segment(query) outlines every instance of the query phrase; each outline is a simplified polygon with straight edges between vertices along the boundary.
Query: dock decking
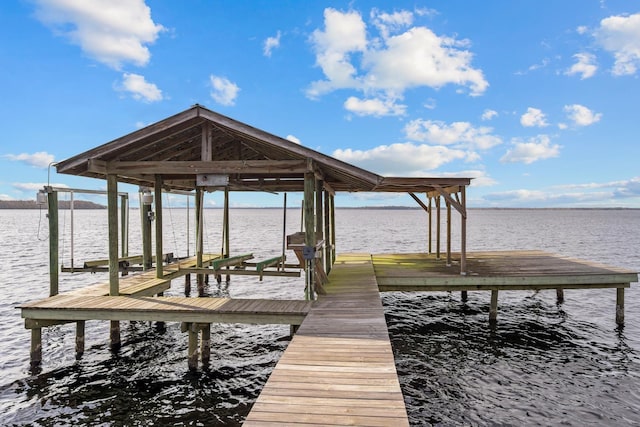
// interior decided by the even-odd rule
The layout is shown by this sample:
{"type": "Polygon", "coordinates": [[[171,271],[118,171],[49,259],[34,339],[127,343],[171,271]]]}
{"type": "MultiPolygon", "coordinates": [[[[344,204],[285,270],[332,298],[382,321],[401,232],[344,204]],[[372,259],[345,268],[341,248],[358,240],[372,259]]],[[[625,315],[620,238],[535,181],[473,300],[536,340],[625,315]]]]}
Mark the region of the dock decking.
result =
{"type": "Polygon", "coordinates": [[[278,426],[291,425],[320,426],[343,425],[398,426],[408,425],[408,419],[396,371],[392,350],[370,254],[338,257],[330,275],[330,284],[325,287],[326,294],[316,301],[272,373],[246,420],[244,426],[278,426]]]}

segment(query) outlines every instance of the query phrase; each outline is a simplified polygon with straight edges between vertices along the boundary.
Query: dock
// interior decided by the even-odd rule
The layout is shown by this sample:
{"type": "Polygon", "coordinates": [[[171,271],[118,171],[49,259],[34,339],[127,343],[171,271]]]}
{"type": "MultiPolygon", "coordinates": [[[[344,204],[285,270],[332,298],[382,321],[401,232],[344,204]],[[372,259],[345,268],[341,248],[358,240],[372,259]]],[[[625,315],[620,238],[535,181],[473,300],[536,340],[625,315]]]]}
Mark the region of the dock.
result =
{"type": "Polygon", "coordinates": [[[396,371],[393,354],[370,254],[338,256],[330,276],[330,283],[325,286],[326,293],[318,298],[276,366],[246,420],[244,426],[324,425],[408,426],[407,414],[396,371]]]}

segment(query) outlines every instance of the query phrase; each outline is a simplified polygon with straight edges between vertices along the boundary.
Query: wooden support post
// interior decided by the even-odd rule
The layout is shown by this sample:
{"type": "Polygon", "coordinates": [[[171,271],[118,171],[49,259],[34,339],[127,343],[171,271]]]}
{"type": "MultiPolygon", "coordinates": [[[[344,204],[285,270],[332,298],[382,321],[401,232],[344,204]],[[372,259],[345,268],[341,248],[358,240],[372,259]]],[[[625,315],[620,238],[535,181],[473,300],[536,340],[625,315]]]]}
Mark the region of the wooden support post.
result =
{"type": "Polygon", "coordinates": [[[201,325],[202,334],[201,345],[202,363],[203,367],[208,367],[210,362],[211,352],[211,326],[212,325],[208,324],[201,325]]]}
{"type": "Polygon", "coordinates": [[[432,198],[428,196],[428,254],[432,254],[432,198]]]}
{"type": "Polygon", "coordinates": [[[152,248],[151,223],[150,214],[152,210],[151,205],[143,202],[143,196],[142,189],[139,194],[140,203],[141,223],[142,242],[143,258],[143,269],[148,271],[152,266],[152,248]]]}
{"type": "Polygon", "coordinates": [[[164,278],[163,267],[163,217],[162,192],[163,180],[161,175],[155,175],[155,184],[154,188],[155,194],[156,220],[155,218],[155,229],[156,275],[157,278],[164,278]]]}
{"type": "Polygon", "coordinates": [[[290,337],[293,337],[297,331],[299,329],[300,325],[290,325],[290,337]]]}
{"type": "MultiPolygon", "coordinates": [[[[201,268],[203,267],[203,205],[204,192],[202,187],[198,187],[196,190],[195,206],[196,216],[196,267],[201,268]]],[[[200,296],[204,293],[204,275],[199,273],[196,276],[197,287],[200,296]]]]}
{"type": "Polygon", "coordinates": [[[447,239],[446,243],[447,247],[446,246],[447,254],[447,266],[452,266],[451,247],[451,204],[447,201],[446,201],[447,223],[447,239]]]}
{"type": "Polygon", "coordinates": [[[330,222],[330,209],[329,192],[325,190],[324,195],[324,234],[323,232],[325,243],[325,271],[328,275],[330,273],[332,266],[331,245],[330,222]]]}
{"type": "Polygon", "coordinates": [[[461,301],[463,302],[467,302],[468,300],[468,291],[461,291],[461,301]]]}
{"type": "Polygon", "coordinates": [[[336,258],[336,239],[335,216],[335,196],[331,194],[330,198],[331,208],[330,206],[331,224],[331,258],[332,266],[335,262],[336,258]]]}
{"type": "Polygon", "coordinates": [[[467,275],[466,260],[466,230],[467,220],[466,197],[466,188],[463,184],[460,189],[461,197],[461,203],[464,213],[461,212],[461,250],[460,267],[460,271],[461,275],[467,275]]]}
{"type": "Polygon", "coordinates": [[[557,298],[557,302],[558,304],[562,304],[564,301],[564,290],[561,288],[557,288],[556,291],[557,298]]]}
{"type": "Polygon", "coordinates": [[[440,260],[440,248],[441,234],[440,230],[441,226],[441,220],[440,197],[439,195],[436,199],[436,254],[436,258],[440,260]]]}
{"type": "MultiPolygon", "coordinates": [[[[324,270],[324,264],[326,244],[326,238],[323,234],[324,230],[323,219],[323,180],[317,179],[316,181],[315,196],[315,232],[316,240],[320,235],[324,243],[324,247],[320,249],[318,256],[314,262],[314,267],[322,271],[322,275],[326,274],[324,270]]],[[[316,286],[322,286],[322,280],[317,280],[316,286]]]]}
{"type": "Polygon", "coordinates": [[[107,174],[107,181],[108,229],[109,279],[110,289],[109,296],[119,296],[119,260],[118,223],[118,188],[117,175],[113,174],[107,174]]]}
{"type": "Polygon", "coordinates": [[[185,275],[185,285],[184,290],[185,296],[190,296],[191,288],[191,275],[192,274],[188,273],[186,274],[185,275]]]}
{"type": "Polygon", "coordinates": [[[199,353],[198,355],[198,329],[196,324],[190,322],[188,329],[188,366],[189,370],[197,370],[199,353]]]}
{"type": "MultiPolygon", "coordinates": [[[[230,255],[230,227],[229,204],[229,189],[225,187],[224,208],[224,248],[223,257],[228,258],[230,255]]],[[[226,282],[230,282],[230,275],[226,275],[226,282]]]]}
{"type": "Polygon", "coordinates": [[[76,322],[76,336],[75,345],[76,355],[76,359],[80,359],[80,358],[84,352],[85,348],[85,320],[81,320],[76,322]]]}
{"type": "Polygon", "coordinates": [[[315,232],[314,207],[315,175],[312,173],[305,173],[304,188],[304,216],[305,238],[305,276],[306,280],[305,297],[308,300],[315,300],[315,270],[313,253],[316,243],[315,232]]]}
{"type": "Polygon", "coordinates": [[[121,347],[120,328],[120,321],[110,321],[110,345],[112,350],[117,350],[121,347]]]}
{"type": "Polygon", "coordinates": [[[617,293],[616,294],[616,323],[620,326],[624,326],[624,288],[616,288],[617,293]]]}
{"type": "Polygon", "coordinates": [[[497,320],[498,297],[498,290],[491,290],[491,299],[489,317],[489,321],[494,324],[497,320]]]}
{"type": "Polygon", "coordinates": [[[49,230],[50,262],[49,268],[50,276],[50,296],[54,296],[58,294],[59,288],[59,278],[58,274],[59,256],[59,239],[58,210],[58,193],[49,187],[47,188],[48,204],[49,230]]]}
{"type": "Polygon", "coordinates": [[[31,341],[30,360],[30,364],[32,369],[40,366],[42,359],[42,328],[32,328],[31,331],[31,341]]]}
{"type": "Polygon", "coordinates": [[[121,209],[120,213],[121,235],[121,257],[128,257],[129,226],[129,202],[128,195],[121,195],[120,198],[121,202],[120,205],[121,209]]]}

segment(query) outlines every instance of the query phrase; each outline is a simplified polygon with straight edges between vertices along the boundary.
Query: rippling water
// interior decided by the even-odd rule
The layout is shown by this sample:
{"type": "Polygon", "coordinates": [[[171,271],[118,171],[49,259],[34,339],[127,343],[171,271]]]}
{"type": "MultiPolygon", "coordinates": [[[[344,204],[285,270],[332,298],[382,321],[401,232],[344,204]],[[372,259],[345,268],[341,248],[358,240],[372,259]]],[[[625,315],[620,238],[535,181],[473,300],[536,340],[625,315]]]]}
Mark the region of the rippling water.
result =
{"type": "MultiPolygon", "coordinates": [[[[636,283],[626,294],[626,326],[617,330],[614,320],[615,290],[565,291],[565,303],[557,306],[554,292],[500,292],[497,327],[488,324],[489,292],[470,292],[466,304],[454,293],[390,293],[382,295],[401,383],[412,425],[637,425],[640,421],[640,292],[636,283]]],[[[108,322],[87,322],[87,350],[80,360],[74,359],[74,327],[66,325],[43,329],[43,364],[41,373],[29,373],[29,334],[14,306],[48,295],[48,252],[46,217],[39,211],[0,211],[3,226],[0,280],[0,316],[4,322],[0,332],[0,425],[240,425],[289,341],[288,326],[212,325],[212,360],[209,369],[191,373],[186,366],[187,338],[173,322],[162,327],[148,322],[122,322],[123,348],[112,354],[108,344],[108,322]]],[[[468,226],[470,250],[540,249],[640,271],[640,210],[471,210],[468,226]]],[[[338,252],[416,252],[425,250],[426,218],[422,211],[337,210],[338,252]]],[[[275,256],[281,252],[282,212],[278,210],[231,210],[231,253],[253,252],[257,259],[275,256]]],[[[207,289],[209,296],[303,298],[303,279],[233,277],[230,285],[211,283],[207,289]]],[[[75,263],[106,256],[106,211],[75,211],[75,263]]],[[[182,208],[165,211],[165,249],[186,255],[186,213],[182,208]]],[[[205,251],[220,252],[222,211],[206,211],[205,251]]],[[[106,280],[105,274],[61,274],[61,291],[106,280]]],[[[68,211],[61,217],[61,251],[64,265],[70,265],[70,220],[68,211]]],[[[130,254],[139,252],[137,211],[132,209],[130,254]]],[[[287,233],[300,230],[299,211],[289,210],[287,233]]],[[[183,280],[174,280],[168,295],[182,295],[183,280]]],[[[460,238],[454,234],[454,251],[460,238]]]]}

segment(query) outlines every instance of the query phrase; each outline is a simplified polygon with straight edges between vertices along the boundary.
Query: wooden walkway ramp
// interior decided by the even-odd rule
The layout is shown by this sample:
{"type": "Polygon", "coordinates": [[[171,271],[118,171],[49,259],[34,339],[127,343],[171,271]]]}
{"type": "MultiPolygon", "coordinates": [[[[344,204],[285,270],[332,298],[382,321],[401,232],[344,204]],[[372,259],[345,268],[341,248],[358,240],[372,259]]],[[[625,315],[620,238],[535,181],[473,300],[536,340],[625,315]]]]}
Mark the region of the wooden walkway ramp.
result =
{"type": "Polygon", "coordinates": [[[285,426],[289,425],[326,426],[358,425],[363,426],[408,426],[407,414],[397,375],[386,323],[370,255],[343,255],[338,258],[329,276],[330,282],[324,289],[328,292],[316,301],[272,373],[246,420],[244,426],[285,426]]]}

